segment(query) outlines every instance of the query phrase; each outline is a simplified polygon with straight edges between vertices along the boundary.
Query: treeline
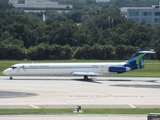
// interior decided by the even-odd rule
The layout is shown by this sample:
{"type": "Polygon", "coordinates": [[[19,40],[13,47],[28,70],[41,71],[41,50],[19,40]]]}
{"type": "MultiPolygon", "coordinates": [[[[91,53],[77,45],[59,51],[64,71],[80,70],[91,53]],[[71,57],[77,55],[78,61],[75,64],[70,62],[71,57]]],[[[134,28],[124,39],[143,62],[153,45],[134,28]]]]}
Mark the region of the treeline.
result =
{"type": "MultiPolygon", "coordinates": [[[[24,11],[15,9],[11,4],[8,5],[4,0],[0,0],[0,6],[4,7],[0,8],[0,13],[4,13],[0,17],[0,59],[65,59],[128,59],[138,48],[145,49],[155,49],[157,53],[149,58],[154,59],[160,59],[160,26],[155,26],[144,23],[136,24],[122,16],[118,8],[111,11],[107,9],[102,10],[97,8],[93,8],[86,12],[82,10],[75,10],[68,12],[59,13],[55,11],[49,11],[37,13],[25,13],[24,11]],[[45,22],[42,19],[43,14],[45,14],[47,18],[45,22]]],[[[90,3],[90,0],[86,1],[90,3]]],[[[97,3],[92,3],[95,5],[97,3]]]]}
{"type": "MultiPolygon", "coordinates": [[[[123,45],[119,45],[115,47],[111,45],[102,45],[96,44],[93,46],[85,45],[82,47],[71,47],[68,45],[63,46],[59,45],[51,45],[51,46],[47,44],[40,44],[40,45],[33,47],[29,49],[23,49],[18,46],[10,45],[0,45],[0,59],[14,59],[18,60],[21,59],[40,60],[50,60],[57,59],[55,60],[62,59],[92,59],[111,60],[117,59],[120,60],[125,60],[130,58],[135,52],[138,48],[138,47],[129,46],[123,45]]],[[[152,59],[156,59],[157,58],[157,54],[153,54],[148,58],[152,59]]]]}

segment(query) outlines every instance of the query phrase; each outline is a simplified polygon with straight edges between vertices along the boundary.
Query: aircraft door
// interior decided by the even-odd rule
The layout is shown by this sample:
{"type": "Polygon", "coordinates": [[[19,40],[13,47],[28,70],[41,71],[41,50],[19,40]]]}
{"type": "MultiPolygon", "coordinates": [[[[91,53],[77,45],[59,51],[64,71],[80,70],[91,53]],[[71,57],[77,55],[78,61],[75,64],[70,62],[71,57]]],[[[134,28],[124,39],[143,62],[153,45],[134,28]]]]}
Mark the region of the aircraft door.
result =
{"type": "Polygon", "coordinates": [[[16,69],[16,74],[19,74],[20,72],[19,68],[16,69]]]}
{"type": "Polygon", "coordinates": [[[101,73],[105,73],[105,66],[100,66],[100,71],[101,73]]]}

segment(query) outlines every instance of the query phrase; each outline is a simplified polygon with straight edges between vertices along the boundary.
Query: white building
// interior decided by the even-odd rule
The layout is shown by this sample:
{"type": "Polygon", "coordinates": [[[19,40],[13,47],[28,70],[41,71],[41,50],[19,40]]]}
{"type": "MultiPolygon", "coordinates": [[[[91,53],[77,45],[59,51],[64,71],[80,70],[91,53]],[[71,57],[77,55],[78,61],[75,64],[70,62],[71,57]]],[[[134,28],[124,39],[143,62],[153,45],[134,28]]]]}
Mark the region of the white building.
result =
{"type": "Polygon", "coordinates": [[[141,23],[143,22],[148,23],[153,25],[157,25],[160,24],[160,5],[152,5],[152,7],[122,7],[121,9],[121,13],[128,19],[130,19],[137,23],[141,23]]]}
{"type": "Polygon", "coordinates": [[[51,2],[48,0],[25,0],[25,4],[20,4],[19,5],[18,0],[9,0],[9,3],[12,3],[14,7],[19,8],[17,9],[22,9],[26,12],[39,12],[43,11],[43,12],[47,10],[57,10],[59,12],[72,10],[73,8],[73,6],[71,5],[59,5],[58,2],[51,2]]]}
{"type": "Polygon", "coordinates": [[[96,2],[110,2],[110,0],[96,0],[96,2]]]}

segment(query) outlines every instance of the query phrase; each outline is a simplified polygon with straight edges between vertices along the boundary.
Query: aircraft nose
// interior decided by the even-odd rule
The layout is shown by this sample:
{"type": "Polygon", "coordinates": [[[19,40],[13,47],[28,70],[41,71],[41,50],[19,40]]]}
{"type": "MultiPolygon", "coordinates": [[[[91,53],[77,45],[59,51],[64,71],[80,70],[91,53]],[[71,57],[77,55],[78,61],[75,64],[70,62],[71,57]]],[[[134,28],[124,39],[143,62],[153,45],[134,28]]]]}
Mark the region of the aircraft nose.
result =
{"type": "Polygon", "coordinates": [[[8,75],[9,74],[9,70],[7,69],[3,71],[4,76],[5,75],[8,75]]]}

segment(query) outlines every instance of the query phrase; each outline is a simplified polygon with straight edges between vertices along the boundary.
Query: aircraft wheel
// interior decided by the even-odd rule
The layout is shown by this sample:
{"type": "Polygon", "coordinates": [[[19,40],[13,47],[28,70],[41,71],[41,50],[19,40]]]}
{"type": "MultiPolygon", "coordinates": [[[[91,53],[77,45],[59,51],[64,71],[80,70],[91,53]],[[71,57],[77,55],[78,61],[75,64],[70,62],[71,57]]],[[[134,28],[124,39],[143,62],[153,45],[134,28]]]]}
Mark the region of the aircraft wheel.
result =
{"type": "Polygon", "coordinates": [[[86,74],[84,77],[84,80],[88,80],[88,76],[86,74]]]}
{"type": "Polygon", "coordinates": [[[14,78],[10,77],[10,81],[11,80],[14,78]]]}

